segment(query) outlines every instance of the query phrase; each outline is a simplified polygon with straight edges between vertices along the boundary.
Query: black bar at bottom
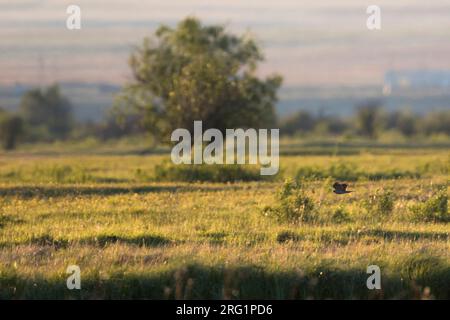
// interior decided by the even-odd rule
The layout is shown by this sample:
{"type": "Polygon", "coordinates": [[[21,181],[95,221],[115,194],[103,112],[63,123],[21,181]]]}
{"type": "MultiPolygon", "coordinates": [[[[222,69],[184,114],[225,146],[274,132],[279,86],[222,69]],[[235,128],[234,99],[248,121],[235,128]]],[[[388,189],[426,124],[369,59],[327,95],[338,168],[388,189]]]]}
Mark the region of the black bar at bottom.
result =
{"type": "Polygon", "coordinates": [[[130,319],[129,316],[140,314],[142,319],[266,319],[303,319],[325,315],[353,317],[360,319],[367,316],[385,316],[391,314],[395,308],[405,317],[409,315],[429,317],[434,312],[441,312],[445,314],[450,305],[449,301],[425,301],[379,300],[375,301],[357,300],[246,300],[239,301],[217,300],[162,301],[158,300],[129,300],[113,301],[109,300],[85,301],[52,301],[48,300],[38,301],[34,300],[28,301],[0,301],[0,309],[4,312],[10,311],[12,315],[16,316],[32,310],[32,315],[42,315],[48,319],[53,310],[60,309],[64,310],[73,316],[84,314],[85,310],[89,310],[90,319],[97,313],[103,320],[105,315],[110,315],[116,318],[130,319]]]}

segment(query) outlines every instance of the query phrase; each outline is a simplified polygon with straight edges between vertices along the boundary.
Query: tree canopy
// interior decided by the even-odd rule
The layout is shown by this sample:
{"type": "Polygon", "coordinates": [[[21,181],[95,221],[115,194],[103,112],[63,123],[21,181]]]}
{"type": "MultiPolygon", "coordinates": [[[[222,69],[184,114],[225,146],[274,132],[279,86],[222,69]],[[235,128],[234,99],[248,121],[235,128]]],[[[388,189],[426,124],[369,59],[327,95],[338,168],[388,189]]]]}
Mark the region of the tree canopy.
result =
{"type": "Polygon", "coordinates": [[[15,148],[18,140],[22,132],[22,119],[16,115],[3,110],[4,109],[0,108],[0,148],[7,150],[11,150],[15,148]]]}
{"type": "Polygon", "coordinates": [[[28,129],[30,135],[39,136],[39,138],[50,138],[65,139],[73,127],[72,108],[71,104],[68,99],[63,96],[58,86],[54,85],[46,89],[33,89],[24,94],[21,101],[20,108],[20,113],[28,129]]]}
{"type": "Polygon", "coordinates": [[[258,128],[271,126],[275,121],[275,103],[277,99],[277,92],[282,80],[280,76],[275,75],[262,79],[256,73],[258,64],[263,58],[260,49],[253,39],[246,36],[238,36],[228,33],[223,26],[203,26],[199,20],[189,17],[182,21],[174,28],[162,26],[157,29],[153,38],[146,38],[143,42],[132,54],[129,62],[133,75],[133,82],[127,85],[119,100],[119,110],[132,110],[141,114],[143,123],[155,136],[169,138],[172,131],[177,128],[185,128],[192,130],[194,120],[202,120],[204,128],[217,128],[223,131],[227,128],[246,127],[258,128]]]}

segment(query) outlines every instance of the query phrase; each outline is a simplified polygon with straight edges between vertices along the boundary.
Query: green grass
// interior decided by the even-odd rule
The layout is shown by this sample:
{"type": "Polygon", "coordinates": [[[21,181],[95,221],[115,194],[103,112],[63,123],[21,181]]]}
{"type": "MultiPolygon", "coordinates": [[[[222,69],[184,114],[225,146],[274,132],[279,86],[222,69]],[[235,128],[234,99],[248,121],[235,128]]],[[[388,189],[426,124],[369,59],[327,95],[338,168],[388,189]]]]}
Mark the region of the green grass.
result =
{"type": "MultiPolygon", "coordinates": [[[[164,182],[158,179],[156,167],[169,158],[164,155],[55,155],[12,153],[0,157],[0,299],[38,298],[169,298],[270,298],[281,299],[314,298],[360,298],[364,299],[423,298],[450,299],[450,225],[443,198],[448,194],[448,173],[450,154],[444,149],[402,150],[372,153],[368,150],[350,155],[286,155],[281,158],[281,174],[274,180],[239,182],[210,182],[206,179],[184,179],[184,173],[164,182]],[[264,207],[278,208],[281,200],[277,196],[285,178],[297,178],[302,182],[301,196],[310,199],[313,205],[308,212],[314,219],[295,220],[264,217],[264,207]],[[339,195],[332,193],[333,173],[358,174],[350,183],[351,194],[339,195]],[[382,291],[371,291],[366,288],[366,267],[372,264],[380,265],[382,273],[382,291]],[[71,291],[66,288],[66,268],[73,263],[81,267],[82,291],[71,291]],[[308,167],[322,175],[303,177],[296,173],[308,167]],[[392,176],[392,172],[409,173],[392,176]]],[[[288,196],[284,205],[291,210],[292,201],[288,196]]],[[[217,173],[208,171],[214,179],[217,173]]],[[[195,172],[203,178],[204,172],[195,172]]]]}

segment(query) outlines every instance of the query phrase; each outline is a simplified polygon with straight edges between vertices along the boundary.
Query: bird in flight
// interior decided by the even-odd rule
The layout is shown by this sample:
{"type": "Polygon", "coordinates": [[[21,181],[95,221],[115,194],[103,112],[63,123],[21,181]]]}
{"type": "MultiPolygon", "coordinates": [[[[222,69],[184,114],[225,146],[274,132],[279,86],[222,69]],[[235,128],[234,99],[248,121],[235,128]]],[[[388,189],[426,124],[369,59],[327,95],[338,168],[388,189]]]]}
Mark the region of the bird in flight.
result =
{"type": "Polygon", "coordinates": [[[342,183],[335,182],[333,185],[334,190],[333,191],[334,193],[339,194],[343,194],[353,192],[351,191],[347,191],[346,189],[348,185],[344,183],[340,184],[342,183]]]}

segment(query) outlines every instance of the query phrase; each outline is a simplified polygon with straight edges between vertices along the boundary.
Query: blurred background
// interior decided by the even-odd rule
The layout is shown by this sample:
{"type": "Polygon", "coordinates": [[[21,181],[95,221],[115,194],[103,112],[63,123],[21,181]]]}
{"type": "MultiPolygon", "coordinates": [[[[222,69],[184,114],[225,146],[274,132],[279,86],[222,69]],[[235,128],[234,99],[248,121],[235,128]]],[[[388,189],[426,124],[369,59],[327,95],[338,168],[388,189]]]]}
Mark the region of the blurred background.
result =
{"type": "MultiPolygon", "coordinates": [[[[68,106],[68,129],[53,138],[84,137],[88,126],[97,137],[110,138],[105,132],[105,120],[116,96],[124,84],[132,80],[128,59],[134,47],[140,44],[145,36],[151,36],[160,24],[166,24],[173,27],[186,16],[195,16],[205,24],[224,24],[229,32],[240,34],[249,32],[261,47],[266,58],[257,71],[262,77],[277,72],[283,77],[283,85],[279,91],[276,112],[282,133],[293,135],[311,134],[353,135],[356,131],[349,128],[353,122],[352,117],[359,112],[360,120],[379,117],[383,113],[383,133],[394,129],[401,136],[429,135],[449,136],[450,83],[450,0],[402,0],[394,1],[380,0],[375,3],[358,0],[320,0],[310,1],[288,0],[253,0],[247,1],[225,0],[206,1],[194,0],[79,0],[75,1],[47,0],[0,0],[0,106],[3,112],[19,112],[25,94],[36,88],[44,89],[56,83],[68,106]],[[371,31],[366,28],[366,8],[373,3],[381,7],[382,30],[371,31]],[[81,7],[82,29],[73,31],[66,30],[67,6],[75,4],[81,7]],[[91,129],[101,122],[104,127],[91,129]]],[[[111,136],[120,136],[120,131],[111,136]]],[[[48,134],[45,139],[52,139],[48,134]]]]}

